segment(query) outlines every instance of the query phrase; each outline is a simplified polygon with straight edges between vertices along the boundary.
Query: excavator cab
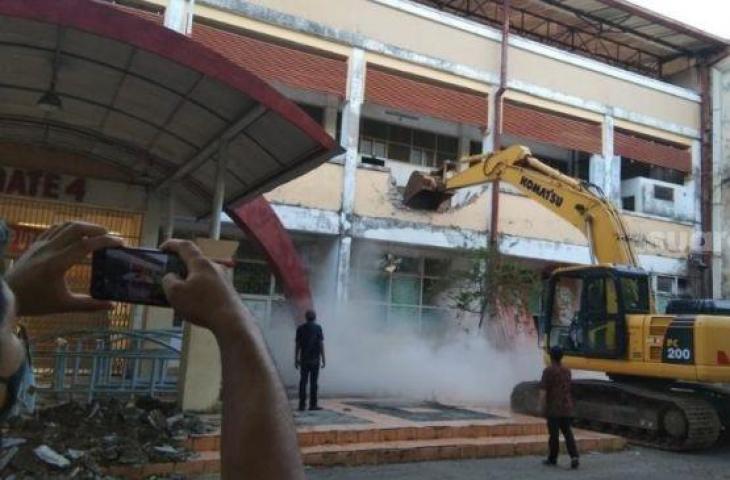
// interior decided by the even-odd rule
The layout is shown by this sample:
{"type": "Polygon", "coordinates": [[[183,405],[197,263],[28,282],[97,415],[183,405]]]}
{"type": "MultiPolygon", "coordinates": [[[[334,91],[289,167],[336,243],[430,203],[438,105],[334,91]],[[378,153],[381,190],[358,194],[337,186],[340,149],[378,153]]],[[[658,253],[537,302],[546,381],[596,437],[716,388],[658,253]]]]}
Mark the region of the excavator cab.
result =
{"type": "Polygon", "coordinates": [[[612,359],[621,359],[626,357],[628,339],[626,314],[646,314],[650,312],[649,280],[647,274],[637,269],[607,266],[578,267],[562,269],[553,274],[548,283],[548,290],[543,312],[540,321],[540,331],[544,335],[546,348],[560,346],[568,356],[589,357],[612,359]]]}

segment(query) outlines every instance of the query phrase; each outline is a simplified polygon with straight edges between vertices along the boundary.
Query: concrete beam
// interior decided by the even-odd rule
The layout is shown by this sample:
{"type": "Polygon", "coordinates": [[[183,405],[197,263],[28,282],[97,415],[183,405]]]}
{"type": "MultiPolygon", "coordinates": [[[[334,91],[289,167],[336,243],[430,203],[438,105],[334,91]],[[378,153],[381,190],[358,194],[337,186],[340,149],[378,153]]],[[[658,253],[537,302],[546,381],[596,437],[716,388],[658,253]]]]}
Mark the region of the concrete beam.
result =
{"type": "MultiPolygon", "coordinates": [[[[480,69],[419,53],[370,38],[361,34],[331,27],[324,24],[277,11],[245,0],[199,0],[199,3],[247,17],[255,20],[350,46],[483,83],[495,85],[499,82],[497,73],[480,69]]],[[[552,101],[602,114],[608,113],[610,107],[598,102],[581,98],[552,90],[517,79],[511,79],[508,83],[508,88],[552,101]]],[[[676,134],[693,138],[699,138],[699,131],[695,128],[666,121],[642,114],[614,108],[613,114],[615,118],[629,121],[676,134]]],[[[633,75],[644,81],[653,81],[659,84],[671,87],[673,94],[682,97],[685,93],[689,100],[700,101],[696,92],[618,69],[622,74],[633,75]]],[[[471,33],[480,25],[454,16],[463,23],[465,29],[471,33]]],[[[598,62],[600,66],[607,68],[616,68],[598,62]]],[[[559,54],[572,55],[566,52],[557,50],[559,54]]],[[[429,8],[424,6],[411,4],[421,8],[429,8]]],[[[545,48],[551,48],[544,45],[537,44],[545,48]]],[[[631,82],[630,77],[625,80],[631,82]]]]}
{"type": "Polygon", "coordinates": [[[353,217],[352,233],[354,238],[435,248],[452,249],[472,249],[486,246],[486,236],[484,232],[480,232],[452,227],[440,227],[412,222],[405,222],[400,220],[379,218],[353,217]]]}
{"type": "MultiPolygon", "coordinates": [[[[616,67],[532,40],[522,37],[514,36],[509,38],[509,45],[533,53],[565,63],[570,64],[624,81],[697,102],[701,101],[698,93],[691,90],[645,76],[616,67]]],[[[407,0],[369,0],[374,2],[454,28],[501,43],[501,31],[486,25],[472,21],[456,15],[438,10],[434,8],[407,0]]]]}

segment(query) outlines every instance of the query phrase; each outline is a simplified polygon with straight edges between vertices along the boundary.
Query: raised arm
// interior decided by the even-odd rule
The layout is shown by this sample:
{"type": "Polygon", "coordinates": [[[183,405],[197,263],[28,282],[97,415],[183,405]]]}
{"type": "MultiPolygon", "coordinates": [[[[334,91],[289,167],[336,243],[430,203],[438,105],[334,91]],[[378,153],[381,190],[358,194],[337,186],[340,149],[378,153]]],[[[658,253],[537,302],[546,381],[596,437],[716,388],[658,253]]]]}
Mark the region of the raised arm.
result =
{"type": "Polygon", "coordinates": [[[251,314],[242,303],[221,267],[204,257],[196,245],[188,241],[170,240],[163,245],[163,249],[179,253],[188,268],[188,277],[183,280],[173,274],[164,277],[163,283],[168,300],[183,317],[195,324],[210,329],[216,338],[220,349],[223,378],[222,400],[223,408],[221,454],[223,480],[230,480],[243,478],[288,480],[305,479],[294,425],[286,395],[273,362],[269,355],[262,335],[251,314]]]}

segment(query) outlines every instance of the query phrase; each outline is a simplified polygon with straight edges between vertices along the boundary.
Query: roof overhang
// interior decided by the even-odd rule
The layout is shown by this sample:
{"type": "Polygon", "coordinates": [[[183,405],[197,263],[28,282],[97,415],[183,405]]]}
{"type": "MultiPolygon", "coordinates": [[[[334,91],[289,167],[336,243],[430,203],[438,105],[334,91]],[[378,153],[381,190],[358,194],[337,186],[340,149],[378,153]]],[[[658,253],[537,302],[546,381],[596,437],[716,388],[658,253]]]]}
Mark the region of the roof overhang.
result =
{"type": "Polygon", "coordinates": [[[157,188],[179,183],[179,195],[198,217],[209,213],[215,183],[216,159],[222,156],[226,162],[225,199],[227,204],[248,200],[310,170],[342,151],[332,138],[302,110],[256,76],[187,37],[106,4],[85,0],[2,0],[0,8],[0,142],[41,146],[77,153],[95,161],[108,163],[124,173],[130,182],[157,188]],[[61,109],[53,109],[54,95],[60,100],[61,109]]]}
{"type": "MultiPolygon", "coordinates": [[[[664,78],[693,65],[699,60],[712,61],[716,56],[728,51],[730,40],[717,37],[624,0],[510,0],[510,14],[511,31],[518,35],[653,77],[664,78]]],[[[505,0],[414,0],[419,3],[497,27],[502,24],[504,16],[502,6],[505,0]]]]}

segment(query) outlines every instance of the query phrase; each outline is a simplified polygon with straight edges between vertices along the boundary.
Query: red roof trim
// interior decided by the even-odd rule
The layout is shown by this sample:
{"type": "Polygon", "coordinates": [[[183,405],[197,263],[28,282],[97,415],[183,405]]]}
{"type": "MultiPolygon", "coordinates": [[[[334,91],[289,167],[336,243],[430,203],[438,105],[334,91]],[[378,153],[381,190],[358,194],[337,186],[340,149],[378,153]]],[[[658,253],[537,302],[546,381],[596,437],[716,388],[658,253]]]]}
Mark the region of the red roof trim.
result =
{"type": "Polygon", "coordinates": [[[76,29],[129,44],[137,48],[148,51],[192,69],[244,93],[290,121],[309,136],[326,150],[335,149],[336,143],[320,126],[298,107],[258,77],[215,52],[185,36],[164,27],[152,25],[149,21],[111,6],[88,0],[1,0],[0,5],[0,16],[12,16],[76,29]]]}

